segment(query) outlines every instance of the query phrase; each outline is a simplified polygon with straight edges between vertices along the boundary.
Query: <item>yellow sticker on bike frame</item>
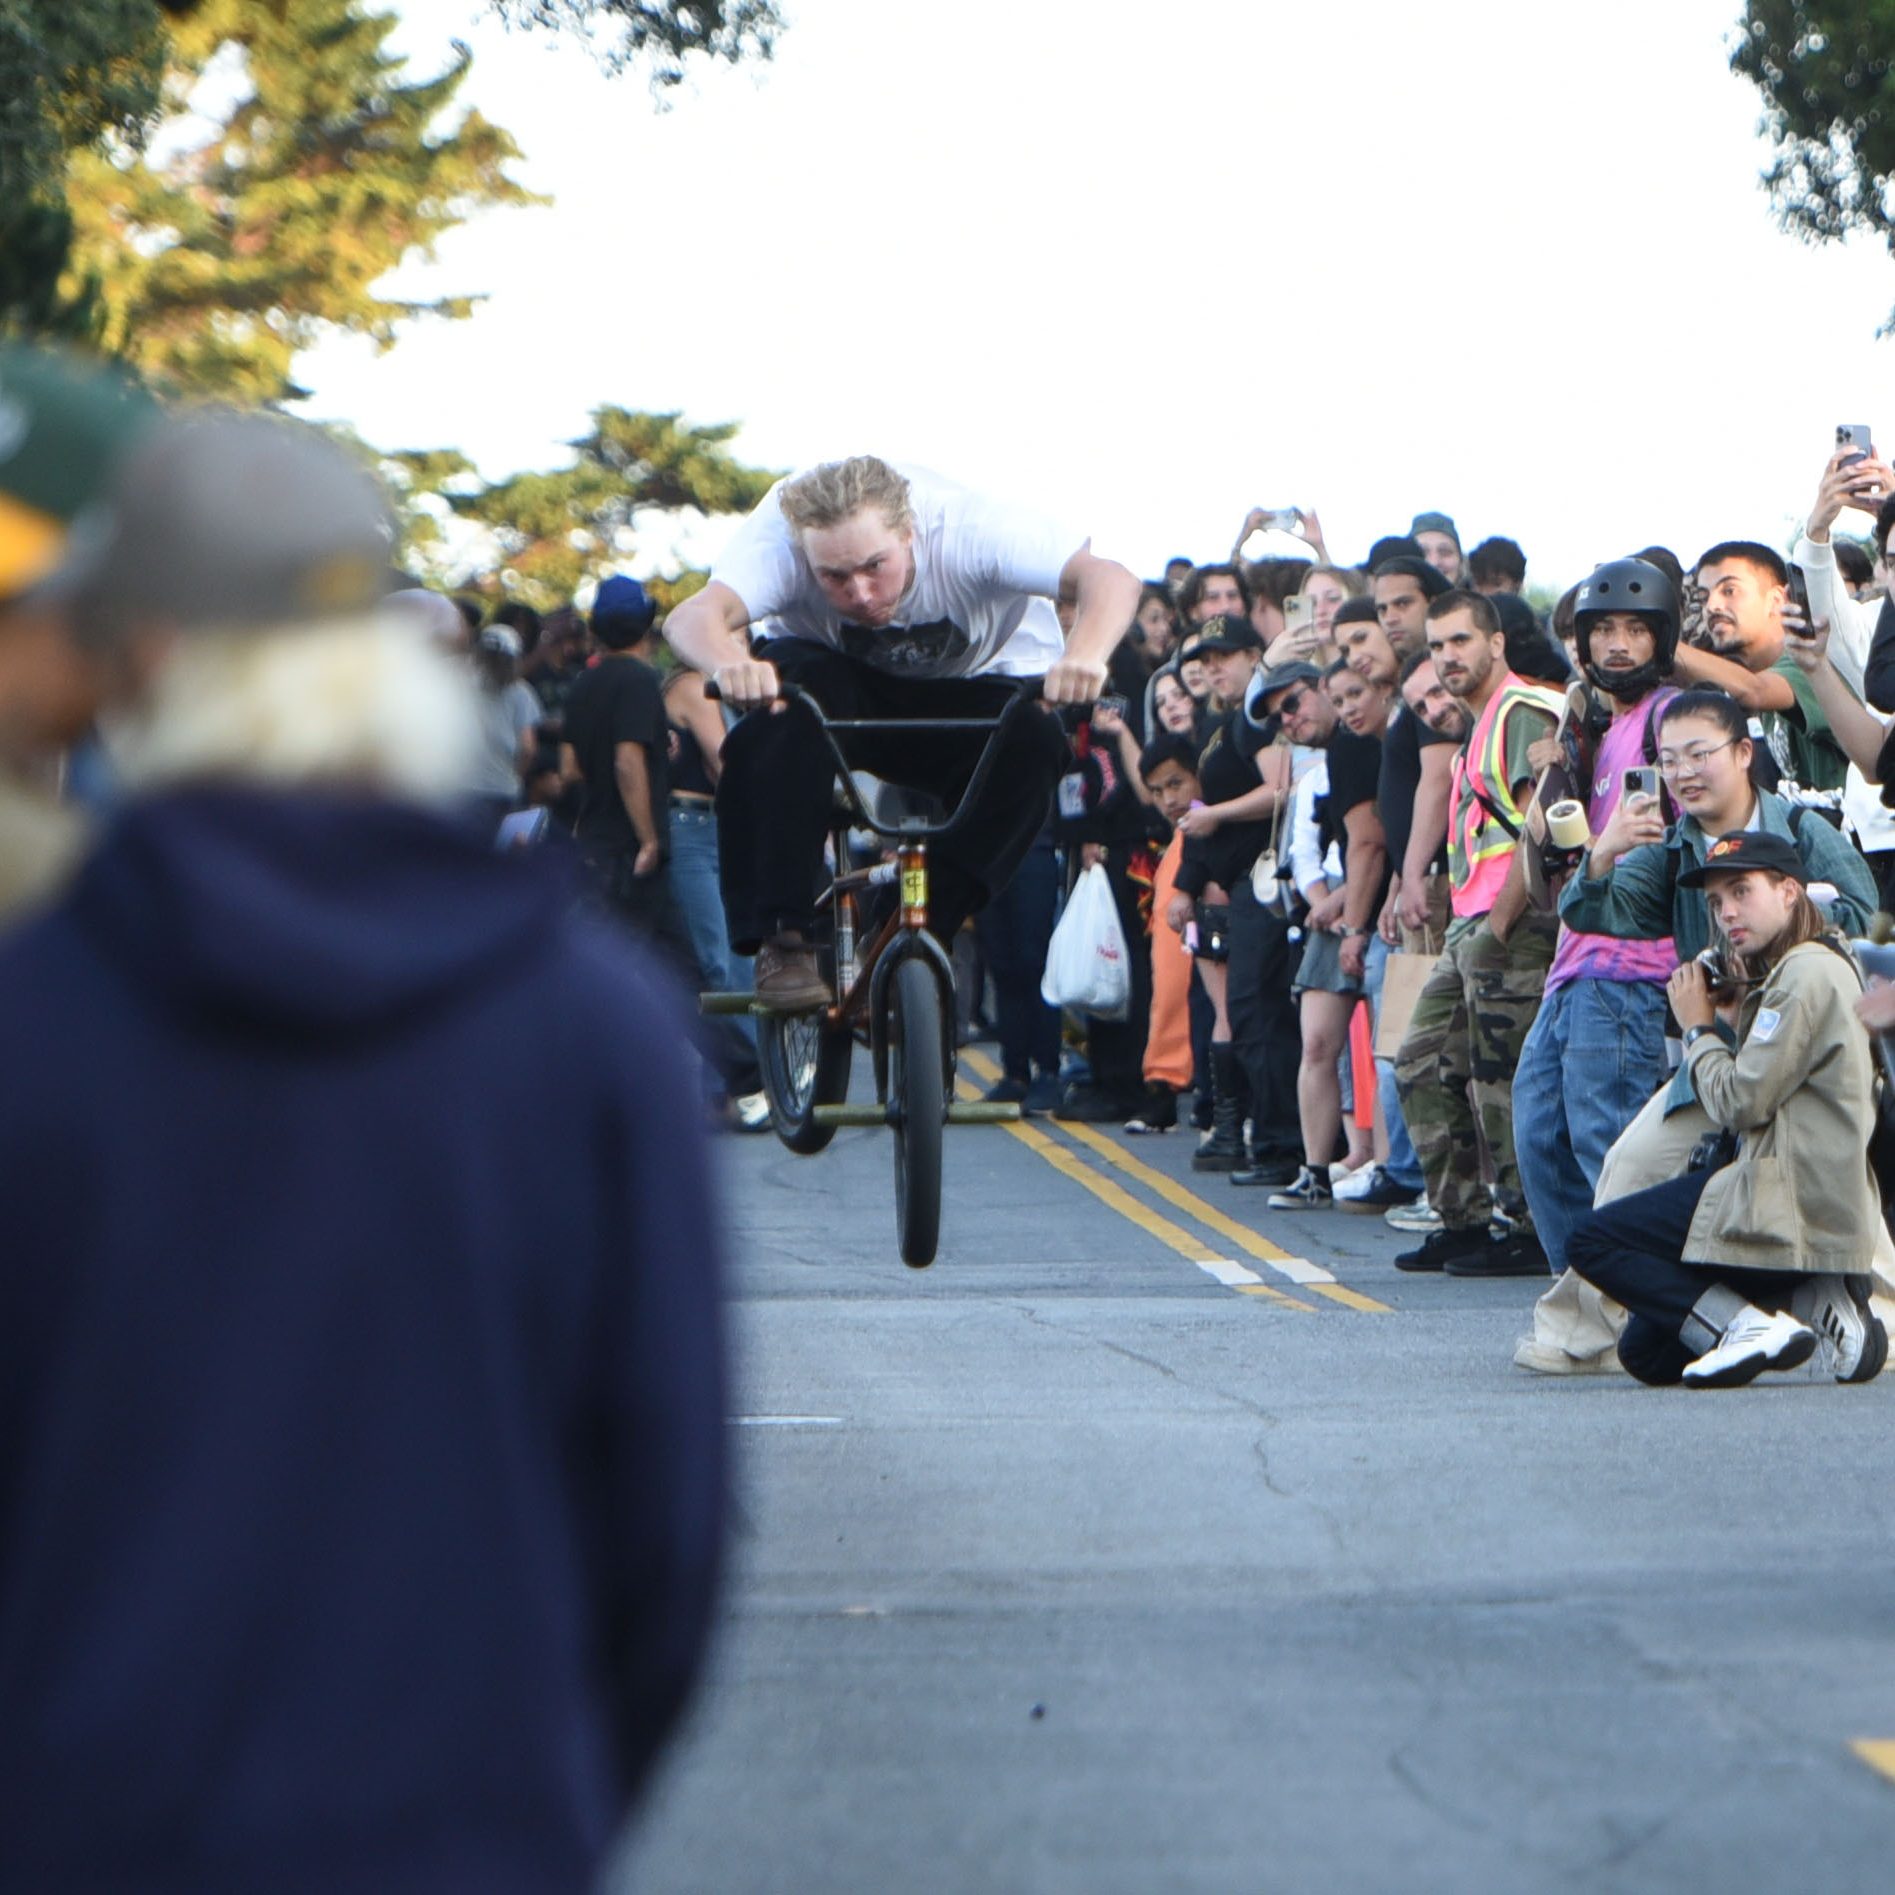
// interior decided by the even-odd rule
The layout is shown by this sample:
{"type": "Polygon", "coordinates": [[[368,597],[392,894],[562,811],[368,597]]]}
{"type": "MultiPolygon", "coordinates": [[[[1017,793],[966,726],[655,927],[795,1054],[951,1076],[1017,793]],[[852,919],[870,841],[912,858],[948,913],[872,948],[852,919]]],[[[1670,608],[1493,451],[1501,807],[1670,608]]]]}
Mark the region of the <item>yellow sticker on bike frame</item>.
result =
{"type": "Polygon", "coordinates": [[[928,882],[927,871],[924,866],[903,867],[901,874],[901,900],[903,907],[924,907],[928,899],[928,882]]]}

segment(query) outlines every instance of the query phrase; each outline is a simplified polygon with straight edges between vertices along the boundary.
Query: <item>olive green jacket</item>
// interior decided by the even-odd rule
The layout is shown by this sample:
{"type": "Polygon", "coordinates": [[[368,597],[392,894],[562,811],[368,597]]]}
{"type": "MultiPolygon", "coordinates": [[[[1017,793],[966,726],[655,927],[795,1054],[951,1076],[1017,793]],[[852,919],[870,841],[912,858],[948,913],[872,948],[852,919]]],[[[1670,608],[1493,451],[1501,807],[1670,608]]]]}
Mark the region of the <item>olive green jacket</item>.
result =
{"type": "Polygon", "coordinates": [[[1862,986],[1850,958],[1817,940],[1800,944],[1782,958],[1744,1004],[1739,1045],[1734,1050],[1715,1034],[1699,1037],[1685,1058],[1698,1099],[1714,1123],[1740,1135],[1735,1162],[1713,1175],[1698,1206],[1683,1255],[1690,1262],[1771,1270],[1840,1273],[1868,1272],[1882,1213],[1866,1157],[1874,1110],[1874,1053],[1853,1008],[1862,986]]]}

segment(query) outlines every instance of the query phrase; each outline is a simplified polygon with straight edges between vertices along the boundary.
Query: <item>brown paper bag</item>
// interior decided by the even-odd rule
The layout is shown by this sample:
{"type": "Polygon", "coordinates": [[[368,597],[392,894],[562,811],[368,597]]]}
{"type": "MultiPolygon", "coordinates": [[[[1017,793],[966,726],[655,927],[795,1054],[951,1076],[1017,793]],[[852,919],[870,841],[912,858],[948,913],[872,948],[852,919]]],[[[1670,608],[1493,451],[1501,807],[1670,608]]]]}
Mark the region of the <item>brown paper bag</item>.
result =
{"type": "Polygon", "coordinates": [[[1377,1058],[1392,1060],[1397,1057],[1412,1017],[1419,995],[1441,958],[1440,954],[1403,952],[1391,955],[1386,961],[1374,1042],[1374,1051],[1377,1058]]]}

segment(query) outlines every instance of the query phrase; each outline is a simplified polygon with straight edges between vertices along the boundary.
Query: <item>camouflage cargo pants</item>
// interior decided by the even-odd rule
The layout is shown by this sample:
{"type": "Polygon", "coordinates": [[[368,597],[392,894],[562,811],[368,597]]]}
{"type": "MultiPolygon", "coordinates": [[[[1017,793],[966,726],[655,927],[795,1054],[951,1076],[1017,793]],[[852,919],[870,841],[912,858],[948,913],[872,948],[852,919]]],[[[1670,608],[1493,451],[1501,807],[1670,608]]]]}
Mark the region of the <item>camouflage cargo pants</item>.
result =
{"type": "Polygon", "coordinates": [[[1510,1085],[1522,1046],[1539,1006],[1558,931],[1551,916],[1522,915],[1505,945],[1495,940],[1484,922],[1452,928],[1445,951],[1421,992],[1395,1064],[1402,1111],[1425,1178],[1428,1200],[1450,1230],[1487,1225],[1496,1204],[1523,1229],[1531,1226],[1515,1158],[1510,1085]],[[1481,1148],[1483,1139],[1495,1171],[1491,1189],[1483,1173],[1481,1148]]]}

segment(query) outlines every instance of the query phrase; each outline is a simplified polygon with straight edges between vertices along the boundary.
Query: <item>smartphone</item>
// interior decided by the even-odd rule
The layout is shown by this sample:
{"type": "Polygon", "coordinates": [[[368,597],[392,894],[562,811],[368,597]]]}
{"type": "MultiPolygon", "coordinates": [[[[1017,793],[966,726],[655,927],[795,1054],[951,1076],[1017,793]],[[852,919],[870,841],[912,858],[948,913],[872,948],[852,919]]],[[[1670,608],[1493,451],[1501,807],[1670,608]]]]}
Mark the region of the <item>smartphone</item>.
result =
{"type": "Polygon", "coordinates": [[[1624,792],[1627,799],[1636,794],[1641,794],[1656,800],[1659,794],[1660,782],[1659,773],[1655,767],[1644,766],[1627,769],[1624,773],[1624,792]]]}
{"type": "Polygon", "coordinates": [[[1300,513],[1295,507],[1264,511],[1263,529],[1297,534],[1301,523],[1300,513]]]}
{"type": "Polygon", "coordinates": [[[1128,710],[1128,700],[1122,695],[1103,694],[1097,699],[1096,708],[1124,720],[1128,710]]]}
{"type": "Polygon", "coordinates": [[[1866,458],[1874,451],[1869,424],[1838,424],[1835,433],[1836,447],[1853,450],[1840,463],[1845,467],[1853,465],[1866,458]]]}
{"type": "Polygon", "coordinates": [[[1805,575],[1799,566],[1792,563],[1787,567],[1788,575],[1787,593],[1790,600],[1800,611],[1804,622],[1803,633],[1807,635],[1812,619],[1809,597],[1805,575]]]}
{"type": "Polygon", "coordinates": [[[1314,627],[1316,606],[1313,597],[1298,593],[1286,598],[1283,605],[1286,634],[1300,634],[1309,632],[1314,627]]]}

